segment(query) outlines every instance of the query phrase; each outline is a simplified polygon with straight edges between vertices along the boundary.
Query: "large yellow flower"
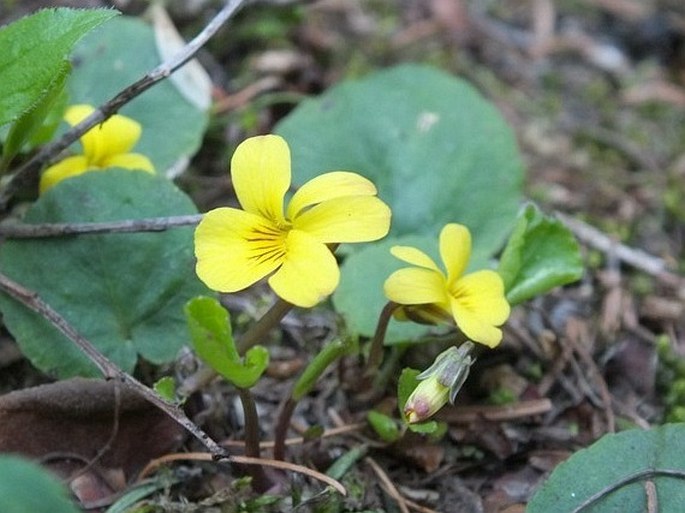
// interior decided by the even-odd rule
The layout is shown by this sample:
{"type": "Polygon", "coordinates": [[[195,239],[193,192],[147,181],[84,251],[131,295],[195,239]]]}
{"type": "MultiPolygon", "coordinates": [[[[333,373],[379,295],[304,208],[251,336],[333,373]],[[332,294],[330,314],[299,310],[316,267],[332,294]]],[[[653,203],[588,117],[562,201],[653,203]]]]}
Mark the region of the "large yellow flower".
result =
{"type": "Polygon", "coordinates": [[[404,268],[393,273],[384,284],[385,295],[392,301],[400,304],[399,317],[432,323],[451,320],[471,340],[493,347],[500,343],[503,334],[498,327],[506,321],[510,312],[510,307],[504,296],[503,280],[495,271],[483,270],[464,275],[471,253],[471,234],[465,226],[457,224],[447,224],[441,231],[439,244],[441,257],[447,273],[442,272],[430,257],[418,249],[407,246],[395,246],[390,250],[394,256],[416,267],[404,268]]]}
{"type": "MultiPolygon", "coordinates": [[[[82,145],[83,154],[71,156],[49,167],[43,174],[40,181],[40,193],[44,192],[62,180],[91,171],[114,167],[145,171],[151,173],[155,172],[153,164],[146,156],[136,153],[128,153],[138,141],[142,130],[139,123],[122,115],[113,115],[101,124],[92,128],[81,137],[80,141],[82,145]]],[[[66,112],[64,118],[71,126],[75,126],[89,116],[94,110],[93,106],[80,104],[69,107],[66,112]]]]}
{"type": "Polygon", "coordinates": [[[249,138],[239,145],[231,160],[231,172],[234,189],[242,210],[233,208],[218,208],[205,214],[195,233],[196,271],[201,280],[211,289],[222,292],[234,292],[244,289],[267,276],[269,285],[279,297],[297,306],[311,307],[332,293],[339,283],[339,271],[336,260],[327,244],[372,241],[383,237],[388,233],[391,213],[389,207],[376,197],[376,188],[371,182],[355,173],[340,171],[326,173],[311,180],[295,192],[284,211],[284,197],[291,184],[290,151],[285,140],[275,134],[249,138]]]}

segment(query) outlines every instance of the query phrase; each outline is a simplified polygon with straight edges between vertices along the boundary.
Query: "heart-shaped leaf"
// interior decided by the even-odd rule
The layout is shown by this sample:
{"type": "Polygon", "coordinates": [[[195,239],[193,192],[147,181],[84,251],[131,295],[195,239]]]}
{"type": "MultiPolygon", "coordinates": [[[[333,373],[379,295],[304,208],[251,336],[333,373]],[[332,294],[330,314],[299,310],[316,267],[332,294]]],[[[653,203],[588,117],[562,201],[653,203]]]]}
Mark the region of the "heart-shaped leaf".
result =
{"type": "Polygon", "coordinates": [[[0,481],[0,510],[4,513],[77,513],[78,510],[68,497],[68,491],[57,478],[39,466],[35,463],[13,455],[0,455],[0,473],[3,477],[0,481]]]}
{"type": "MultiPolygon", "coordinates": [[[[188,338],[183,309],[185,301],[207,291],[194,274],[192,228],[186,227],[159,232],[73,236],[60,238],[12,240],[5,242],[0,250],[0,267],[5,274],[24,286],[35,291],[102,352],[127,372],[133,371],[138,354],[155,363],[171,361],[188,338]]],[[[26,214],[25,221],[29,223],[80,222],[98,222],[196,213],[195,207],[189,198],[165,178],[141,172],[114,169],[89,173],[60,183],[42,195],[26,214]]],[[[95,368],[77,348],[46,321],[7,296],[0,294],[0,305],[6,325],[32,363],[42,370],[63,377],[75,375],[97,375],[95,368]]]]}
{"type": "Polygon", "coordinates": [[[579,451],[557,467],[528,504],[527,513],[571,512],[594,513],[606,513],[648,511],[644,482],[649,480],[655,485],[659,512],[681,512],[685,503],[684,485],[685,475],[685,459],[683,455],[683,441],[685,437],[685,424],[671,424],[648,430],[632,430],[604,436],[588,448],[579,451]]]}
{"type": "MultiPolygon", "coordinates": [[[[389,204],[393,212],[391,236],[421,236],[435,240],[444,224],[454,221],[468,226],[473,234],[473,261],[483,261],[499,249],[513,224],[521,199],[522,165],[512,131],[495,108],[466,83],[439,70],[419,65],[402,65],[372,74],[360,80],[344,82],[315,99],[304,101],[275,128],[288,141],[292,151],[294,182],[300,184],[327,170],[353,170],[372,180],[378,188],[380,197],[389,204]]],[[[350,274],[363,273],[363,280],[343,281],[335,296],[335,306],[350,324],[352,332],[370,336],[376,324],[370,318],[379,314],[386,300],[378,289],[396,263],[390,253],[379,254],[369,252],[343,263],[343,280],[350,274]]],[[[392,327],[389,340],[405,339],[413,335],[402,328],[397,331],[392,327]]]]}

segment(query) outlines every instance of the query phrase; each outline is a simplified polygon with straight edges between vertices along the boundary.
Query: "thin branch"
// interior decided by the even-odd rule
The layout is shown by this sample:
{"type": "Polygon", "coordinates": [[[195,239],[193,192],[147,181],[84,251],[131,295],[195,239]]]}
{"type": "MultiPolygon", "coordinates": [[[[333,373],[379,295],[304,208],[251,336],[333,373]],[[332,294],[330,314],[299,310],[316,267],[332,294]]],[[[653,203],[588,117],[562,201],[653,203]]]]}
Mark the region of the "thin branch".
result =
{"type": "Polygon", "coordinates": [[[4,208],[11,197],[26,181],[31,175],[36,173],[53,158],[65,149],[94,126],[104,121],[126,104],[162,80],[166,78],[193,58],[196,52],[245,4],[247,0],[227,0],[225,5],[197,36],[170,59],[162,63],[150,71],[139,80],[125,88],[108,101],[102,105],[83,121],[69,130],[56,141],[44,147],[12,175],[0,195],[0,206],[4,208]]]}
{"type": "Polygon", "coordinates": [[[494,405],[461,406],[447,407],[442,410],[438,415],[439,420],[451,423],[468,423],[473,422],[479,419],[485,419],[491,421],[510,421],[518,419],[548,413],[552,408],[552,402],[547,398],[542,399],[522,401],[514,404],[500,406],[494,405]]]}
{"type": "Polygon", "coordinates": [[[621,261],[655,277],[664,284],[674,287],[679,290],[685,289],[685,279],[671,271],[664,260],[649,254],[641,250],[632,248],[617,241],[593,227],[581,221],[559,212],[555,212],[556,217],[562,221],[582,242],[603,252],[612,255],[621,261]]]}
{"type": "Polygon", "coordinates": [[[93,362],[105,378],[118,380],[137,392],[147,400],[158,407],[199,440],[212,454],[217,459],[229,458],[227,451],[218,444],[188,418],[182,410],[175,404],[166,401],[149,388],[121,369],[100,352],[92,343],[73,328],[64,317],[41,299],[37,293],[25,288],[4,275],[0,273],[0,289],[18,301],[31,310],[39,314],[71,341],[93,362]]]}
{"type": "Polygon", "coordinates": [[[80,223],[52,223],[32,224],[11,220],[0,222],[0,237],[14,239],[59,237],[71,235],[77,235],[111,233],[154,232],[164,231],[169,228],[187,226],[195,226],[202,220],[202,214],[136,219],[106,222],[80,223]]]}
{"type": "Polygon", "coordinates": [[[372,469],[379,479],[386,491],[396,503],[399,509],[403,513],[409,513],[409,510],[405,500],[393,482],[386,473],[374,459],[370,457],[366,457],[364,460],[372,469]]]}
{"type": "MultiPolygon", "coordinates": [[[[238,464],[251,465],[258,465],[271,467],[303,474],[325,483],[333,488],[344,496],[348,494],[342,484],[336,480],[324,474],[300,465],[271,459],[261,458],[255,458],[244,456],[236,455],[231,457],[231,461],[238,464]]],[[[209,453],[197,453],[175,453],[166,455],[151,461],[141,472],[137,480],[140,481],[162,465],[169,462],[178,461],[212,461],[216,459],[209,453]]]]}

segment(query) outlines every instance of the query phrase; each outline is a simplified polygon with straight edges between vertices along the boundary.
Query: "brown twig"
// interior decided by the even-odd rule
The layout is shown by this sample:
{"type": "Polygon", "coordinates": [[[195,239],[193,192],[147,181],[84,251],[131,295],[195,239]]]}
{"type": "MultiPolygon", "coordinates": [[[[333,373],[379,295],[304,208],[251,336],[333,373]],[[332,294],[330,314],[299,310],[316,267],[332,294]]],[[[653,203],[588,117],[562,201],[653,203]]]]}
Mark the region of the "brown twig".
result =
{"type": "Polygon", "coordinates": [[[567,327],[567,337],[564,339],[569,342],[573,350],[580,358],[589,370],[598,388],[606,418],[608,432],[615,432],[615,417],[613,412],[611,395],[607,384],[600,370],[583,342],[584,334],[580,321],[570,317],[567,327]]]}
{"type": "Polygon", "coordinates": [[[242,7],[246,0],[227,0],[225,5],[198,35],[169,60],[158,65],[139,80],[125,88],[108,101],[102,105],[83,121],[69,130],[56,141],[44,147],[12,175],[0,195],[0,207],[4,208],[12,196],[32,174],[36,173],[46,164],[94,126],[104,121],[126,104],[159,82],[165,79],[193,58],[197,51],[242,7]]]}
{"type": "MultiPolygon", "coordinates": [[[[353,423],[355,424],[342,425],[338,427],[327,429],[324,432],[317,440],[360,431],[367,427],[367,423],[353,423]]],[[[294,437],[285,440],[284,443],[285,446],[301,445],[308,441],[308,440],[303,437],[294,437]]],[[[244,447],[246,441],[240,440],[228,440],[220,442],[222,446],[233,447],[244,447]]],[[[274,441],[261,441],[261,447],[265,449],[273,448],[275,443],[274,441]]]]}
{"type": "Polygon", "coordinates": [[[671,271],[664,260],[649,254],[641,250],[629,247],[615,240],[588,224],[559,212],[555,212],[556,217],[562,221],[574,234],[580,241],[599,250],[612,255],[621,261],[653,276],[661,282],[680,290],[685,290],[685,279],[671,271]]]}
{"type": "Polygon", "coordinates": [[[216,458],[229,458],[227,451],[218,444],[188,418],[182,410],[175,404],[166,401],[152,390],[121,369],[96,349],[94,345],[73,328],[64,317],[41,299],[38,294],[22,286],[0,273],[0,288],[9,295],[31,310],[39,314],[71,341],[83,352],[107,379],[116,379],[137,392],[147,400],[158,407],[199,440],[212,454],[216,458]]]}
{"type": "MultiPolygon", "coordinates": [[[[231,461],[238,464],[249,465],[261,465],[299,473],[311,477],[327,484],[344,496],[348,493],[342,484],[336,480],[326,475],[306,467],[287,462],[263,458],[254,458],[245,456],[235,455],[231,457],[231,461]]],[[[197,452],[193,453],[176,453],[166,455],[151,461],[141,472],[138,478],[139,482],[163,464],[175,461],[214,461],[215,459],[211,453],[204,453],[197,452]]]]}
{"type": "Polygon", "coordinates": [[[170,228],[197,225],[202,219],[202,214],[135,219],[106,222],[82,223],[50,223],[32,224],[11,220],[3,221],[0,225],[0,237],[14,239],[59,237],[73,235],[78,235],[112,233],[153,232],[165,231],[170,228]]]}
{"type": "Polygon", "coordinates": [[[546,399],[523,401],[508,405],[501,406],[485,405],[448,407],[443,409],[437,416],[438,419],[450,423],[469,423],[481,419],[492,421],[509,421],[546,413],[552,409],[552,404],[550,400],[546,399]]]}
{"type": "Polygon", "coordinates": [[[366,457],[364,460],[372,469],[379,479],[381,483],[391,497],[397,504],[402,513],[409,513],[409,509],[406,503],[406,501],[387,474],[374,459],[370,457],[366,457]]]}

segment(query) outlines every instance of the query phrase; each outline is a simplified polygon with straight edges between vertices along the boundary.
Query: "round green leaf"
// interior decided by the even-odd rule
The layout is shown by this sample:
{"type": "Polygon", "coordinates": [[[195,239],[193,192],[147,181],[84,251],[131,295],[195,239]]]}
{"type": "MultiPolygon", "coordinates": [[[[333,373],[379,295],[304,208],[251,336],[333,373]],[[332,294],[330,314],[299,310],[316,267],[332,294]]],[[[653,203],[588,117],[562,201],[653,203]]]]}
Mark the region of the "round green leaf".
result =
{"type": "Polygon", "coordinates": [[[557,467],[528,504],[526,513],[540,513],[581,511],[585,513],[607,513],[647,511],[647,500],[643,483],[648,479],[655,483],[658,500],[658,511],[665,512],[681,512],[685,503],[685,457],[683,451],[683,441],[685,437],[685,424],[671,424],[648,430],[632,430],[604,436],[590,447],[579,451],[557,467]],[[602,498],[591,504],[587,502],[589,498],[603,491],[602,498]],[[578,511],[579,506],[587,503],[587,508],[578,511]]]}
{"type": "MultiPolygon", "coordinates": [[[[92,37],[86,37],[74,52],[74,69],[69,82],[72,103],[86,103],[96,106],[108,100],[125,87],[136,81],[160,63],[152,28],[138,19],[121,16],[107,24],[92,37]]],[[[138,121],[143,127],[142,136],[133,151],[144,154],[152,160],[158,172],[162,173],[173,165],[178,159],[191,156],[199,148],[208,119],[207,113],[199,110],[185,99],[170,81],[162,81],[123,107],[120,112],[138,121]]]]}
{"type": "Polygon", "coordinates": [[[276,131],[288,141],[292,151],[294,182],[301,184],[325,171],[341,169],[355,171],[372,180],[378,188],[380,197],[390,205],[393,211],[392,235],[437,234],[445,223],[457,222],[467,225],[473,232],[478,252],[492,253],[500,247],[512,225],[521,200],[522,165],[513,133],[497,110],[465,82],[433,68],[417,65],[404,65],[372,74],[360,80],[343,82],[318,98],[304,101],[276,127],[276,131]]]}
{"type": "MultiPolygon", "coordinates": [[[[380,196],[393,210],[391,236],[428,236],[424,249],[436,247],[439,232],[446,223],[457,222],[470,227],[473,237],[473,261],[482,262],[500,248],[514,221],[521,199],[522,166],[512,131],[495,108],[466,83],[441,71],[420,65],[403,65],[369,75],[361,80],[344,82],[317,98],[305,101],[277,126],[276,131],[288,141],[292,152],[294,182],[300,184],[328,170],[353,170],[372,180],[378,188],[380,196]]],[[[374,251],[363,249],[343,263],[341,284],[334,298],[335,306],[350,324],[350,331],[369,336],[373,333],[377,317],[385,302],[381,284],[398,264],[386,249],[374,251]]],[[[419,329],[410,334],[406,329],[390,326],[388,340],[403,340],[423,331],[419,329]]]]}
{"type": "Polygon", "coordinates": [[[19,457],[10,455],[0,455],[0,506],[0,510],[4,513],[77,513],[78,509],[68,498],[68,491],[57,478],[36,464],[19,457]]]}
{"type": "MultiPolygon", "coordinates": [[[[155,363],[171,361],[188,337],[182,306],[192,297],[207,292],[194,273],[193,228],[185,227],[159,232],[71,236],[59,238],[13,240],[5,242],[0,250],[0,267],[5,274],[27,288],[35,291],[102,352],[126,371],[132,371],[138,354],[155,363]]],[[[60,222],[98,222],[197,213],[190,199],[166,179],[146,173],[113,169],[108,171],[88,173],[62,182],[48,191],[27,212],[25,221],[29,223],[60,222]]],[[[76,347],[44,320],[7,296],[0,295],[0,304],[6,325],[17,340],[22,350],[39,369],[65,377],[75,375],[93,375],[97,373],[94,367],[76,347]]]]}
{"type": "MultiPolygon", "coordinates": [[[[342,266],[340,283],[332,298],[335,309],[340,312],[345,321],[347,329],[352,333],[370,336],[374,334],[379,316],[388,299],[384,295],[383,284],[392,272],[408,265],[390,255],[390,248],[395,245],[409,245],[421,248],[431,254],[437,249],[437,237],[415,237],[387,238],[375,244],[369,245],[347,256],[342,266]]],[[[391,319],[387,329],[385,339],[386,344],[409,342],[417,339],[426,334],[430,327],[409,322],[402,322],[391,319]]]]}

